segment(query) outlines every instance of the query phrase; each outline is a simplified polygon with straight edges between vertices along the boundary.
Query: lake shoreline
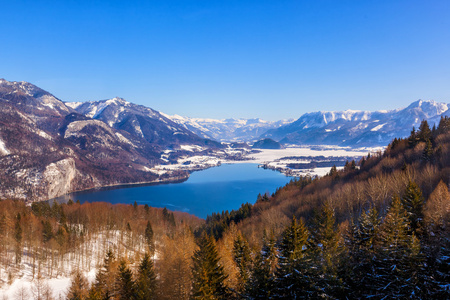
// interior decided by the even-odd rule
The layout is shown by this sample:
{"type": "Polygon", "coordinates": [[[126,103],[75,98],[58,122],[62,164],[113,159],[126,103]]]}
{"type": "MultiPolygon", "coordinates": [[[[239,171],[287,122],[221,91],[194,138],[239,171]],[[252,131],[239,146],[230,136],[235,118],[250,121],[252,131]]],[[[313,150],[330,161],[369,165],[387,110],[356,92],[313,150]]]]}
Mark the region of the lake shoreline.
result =
{"type": "MultiPolygon", "coordinates": [[[[73,191],[57,197],[48,200],[38,201],[39,202],[48,202],[52,203],[56,200],[59,204],[64,203],[62,199],[74,194],[80,194],[119,189],[123,189],[139,187],[151,186],[162,185],[175,184],[182,183],[188,180],[190,176],[190,171],[187,176],[181,177],[174,177],[161,180],[160,179],[152,181],[144,182],[126,183],[122,183],[107,185],[96,187],[79,190],[73,191]],[[59,198],[62,201],[58,201],[59,198]]],[[[69,200],[67,198],[66,202],[69,200]]]]}
{"type": "Polygon", "coordinates": [[[254,163],[247,164],[223,164],[218,168],[209,168],[200,172],[192,172],[187,181],[187,176],[167,181],[136,184],[117,185],[85,190],[67,194],[51,200],[50,205],[54,200],[58,203],[66,203],[70,199],[75,202],[80,201],[80,203],[107,202],[113,204],[130,204],[147,205],[151,207],[167,208],[172,211],[177,211],[189,213],[203,219],[212,213],[228,210],[238,209],[244,203],[255,203],[259,194],[272,193],[289,182],[291,178],[270,170],[263,170],[254,163]]]}

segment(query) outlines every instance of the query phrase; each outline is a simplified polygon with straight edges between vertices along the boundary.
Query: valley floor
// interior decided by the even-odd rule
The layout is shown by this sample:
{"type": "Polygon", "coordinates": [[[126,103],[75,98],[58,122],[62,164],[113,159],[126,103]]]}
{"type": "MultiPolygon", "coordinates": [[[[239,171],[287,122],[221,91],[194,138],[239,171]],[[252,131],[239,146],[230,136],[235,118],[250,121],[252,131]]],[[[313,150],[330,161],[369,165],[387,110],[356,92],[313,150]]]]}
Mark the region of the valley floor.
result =
{"type": "Polygon", "coordinates": [[[191,156],[184,156],[179,158],[177,164],[163,165],[159,165],[149,170],[160,175],[176,170],[183,170],[191,172],[205,169],[223,164],[238,163],[252,163],[259,164],[261,167],[275,170],[283,173],[288,176],[303,176],[307,175],[316,176],[324,176],[334,164],[338,169],[343,167],[347,159],[350,161],[353,159],[357,160],[368,153],[372,153],[382,150],[382,147],[374,148],[361,148],[353,149],[348,147],[326,146],[292,146],[284,149],[258,149],[252,151],[244,148],[220,150],[208,155],[194,154],[191,156]]]}

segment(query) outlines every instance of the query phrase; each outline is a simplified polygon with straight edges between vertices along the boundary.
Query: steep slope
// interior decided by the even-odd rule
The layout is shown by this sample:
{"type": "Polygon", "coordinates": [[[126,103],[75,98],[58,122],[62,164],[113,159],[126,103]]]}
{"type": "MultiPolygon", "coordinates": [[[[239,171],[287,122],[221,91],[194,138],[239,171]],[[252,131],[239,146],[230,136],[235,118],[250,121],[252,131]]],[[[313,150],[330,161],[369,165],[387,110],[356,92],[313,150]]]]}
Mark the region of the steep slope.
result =
{"type": "Polygon", "coordinates": [[[261,136],[275,139],[283,143],[300,144],[326,144],[348,146],[381,146],[390,142],[393,138],[398,136],[403,137],[409,134],[413,125],[417,128],[423,119],[429,120],[432,124],[438,122],[441,115],[448,115],[449,111],[448,104],[442,103],[438,103],[432,100],[428,101],[417,100],[406,108],[389,111],[378,111],[374,112],[364,111],[354,111],[350,110],[338,112],[315,112],[305,114],[293,123],[276,129],[270,130],[261,136]]]}
{"type": "Polygon", "coordinates": [[[166,117],[183,126],[187,129],[203,137],[225,142],[234,142],[238,141],[243,142],[256,140],[261,135],[270,129],[274,129],[287,124],[293,121],[293,119],[276,121],[277,122],[266,121],[259,118],[251,119],[207,119],[183,117],[178,115],[170,116],[166,115],[166,117]]]}
{"type": "Polygon", "coordinates": [[[65,103],[79,113],[91,118],[101,121],[116,129],[125,131],[137,138],[146,140],[149,143],[159,145],[162,149],[171,148],[179,148],[180,145],[190,144],[199,145],[206,145],[220,147],[220,144],[203,139],[184,127],[174,122],[160,113],[150,108],[128,102],[121,98],[115,98],[107,100],[84,102],[65,103]]]}
{"type": "MultiPolygon", "coordinates": [[[[159,139],[148,140],[129,133],[125,130],[115,129],[100,121],[79,114],[49,93],[29,83],[23,82],[10,82],[3,79],[0,82],[0,167],[3,171],[0,175],[0,199],[5,198],[25,199],[31,201],[49,199],[72,191],[108,185],[152,181],[158,179],[158,175],[149,171],[151,167],[162,162],[160,158],[162,150],[171,141],[159,139]]],[[[173,139],[176,144],[179,139],[173,139]]]]}

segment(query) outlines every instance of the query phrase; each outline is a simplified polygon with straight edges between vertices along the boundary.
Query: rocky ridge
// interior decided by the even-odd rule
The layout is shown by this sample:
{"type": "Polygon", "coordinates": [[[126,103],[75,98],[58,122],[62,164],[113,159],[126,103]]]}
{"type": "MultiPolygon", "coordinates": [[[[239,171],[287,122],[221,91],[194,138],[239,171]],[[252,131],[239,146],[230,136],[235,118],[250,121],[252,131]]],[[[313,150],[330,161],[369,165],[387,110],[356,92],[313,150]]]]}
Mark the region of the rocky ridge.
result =
{"type": "Polygon", "coordinates": [[[374,111],[376,112],[348,110],[337,112],[320,112],[306,113],[294,122],[276,129],[268,130],[262,137],[267,138],[271,138],[284,144],[333,145],[357,147],[378,146],[382,146],[387,144],[395,137],[404,137],[408,136],[413,126],[417,129],[422,120],[428,120],[431,126],[438,123],[441,117],[450,115],[449,105],[445,103],[441,103],[430,100],[426,101],[422,100],[418,100],[405,108],[388,111],[374,111]]]}
{"type": "MultiPolygon", "coordinates": [[[[149,117],[144,114],[131,116],[112,124],[103,118],[110,110],[105,108],[94,118],[81,114],[53,95],[27,82],[11,82],[0,79],[0,167],[2,171],[0,175],[0,199],[9,198],[33,201],[50,199],[70,192],[97,187],[133,183],[159,181],[186,178],[187,173],[175,170],[162,174],[152,171],[152,167],[170,162],[160,159],[167,147],[179,148],[184,144],[203,144],[205,149],[209,147],[208,142],[161,116],[162,121],[156,126],[142,121],[149,117]],[[132,126],[133,116],[141,125],[142,136],[128,129],[132,126]]],[[[159,112],[152,113],[159,117],[159,112]]]]}

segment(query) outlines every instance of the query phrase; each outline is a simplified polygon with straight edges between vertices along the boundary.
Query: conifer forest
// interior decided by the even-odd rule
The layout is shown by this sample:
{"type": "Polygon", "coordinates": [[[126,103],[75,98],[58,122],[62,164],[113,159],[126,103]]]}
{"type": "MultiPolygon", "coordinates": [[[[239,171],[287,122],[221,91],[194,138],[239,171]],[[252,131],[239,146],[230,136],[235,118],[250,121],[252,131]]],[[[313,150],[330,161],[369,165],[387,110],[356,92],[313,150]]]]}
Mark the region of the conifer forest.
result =
{"type": "Polygon", "coordinates": [[[382,151],[365,156],[359,161],[349,161],[341,171],[334,166],[325,177],[298,177],[272,194],[258,195],[256,204],[243,204],[240,209],[212,214],[203,220],[189,214],[141,205],[69,202],[64,204],[36,202],[29,206],[18,200],[0,200],[0,278],[8,278],[1,285],[11,284],[23,268],[29,267],[33,281],[31,289],[19,289],[15,299],[301,299],[450,299],[450,118],[442,117],[438,126],[430,128],[426,120],[406,138],[396,138],[382,151]],[[71,277],[69,290],[56,296],[47,280],[58,276],[71,277]]]}

